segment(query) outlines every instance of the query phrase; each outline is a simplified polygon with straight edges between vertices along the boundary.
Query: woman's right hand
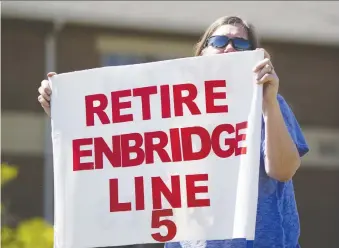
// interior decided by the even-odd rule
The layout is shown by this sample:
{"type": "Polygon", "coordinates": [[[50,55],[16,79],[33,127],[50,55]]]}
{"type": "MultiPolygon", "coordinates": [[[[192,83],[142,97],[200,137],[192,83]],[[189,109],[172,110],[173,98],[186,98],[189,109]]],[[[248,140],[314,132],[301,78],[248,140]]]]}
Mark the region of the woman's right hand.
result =
{"type": "MultiPolygon", "coordinates": [[[[41,83],[41,85],[38,90],[39,93],[38,100],[46,113],[49,117],[51,116],[50,113],[50,102],[52,91],[50,87],[49,82],[48,80],[43,80],[41,83]]],[[[51,77],[57,74],[55,72],[51,72],[47,74],[47,77],[51,77]]]]}

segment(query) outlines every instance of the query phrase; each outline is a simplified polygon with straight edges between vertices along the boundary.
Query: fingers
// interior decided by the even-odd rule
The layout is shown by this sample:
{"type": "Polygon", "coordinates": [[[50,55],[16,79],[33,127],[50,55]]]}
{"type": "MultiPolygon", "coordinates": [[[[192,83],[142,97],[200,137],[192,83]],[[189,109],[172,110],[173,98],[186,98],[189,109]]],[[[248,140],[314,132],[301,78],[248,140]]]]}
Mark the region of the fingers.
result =
{"type": "Polygon", "coordinates": [[[268,82],[273,82],[275,80],[274,75],[270,74],[265,74],[263,77],[257,80],[257,84],[264,84],[268,82]]]}
{"type": "Polygon", "coordinates": [[[52,92],[50,86],[49,87],[49,82],[47,80],[43,80],[41,83],[41,85],[38,90],[38,91],[43,98],[48,101],[50,101],[50,96],[52,92]]]}
{"type": "Polygon", "coordinates": [[[253,72],[258,72],[263,69],[266,65],[268,65],[272,67],[273,67],[272,63],[271,63],[270,59],[266,58],[265,59],[261,61],[254,67],[253,72]]]}
{"type": "Polygon", "coordinates": [[[265,58],[261,61],[253,68],[253,72],[254,72],[257,74],[256,79],[258,84],[263,84],[267,82],[275,80],[275,75],[274,68],[270,59],[270,55],[269,54],[265,49],[259,48],[257,49],[259,50],[263,50],[265,54],[265,58]]]}
{"type": "MultiPolygon", "coordinates": [[[[50,116],[50,103],[52,91],[48,80],[44,80],[41,82],[41,86],[38,89],[39,94],[40,94],[38,97],[38,101],[41,105],[45,112],[50,116]]],[[[57,74],[58,73],[52,72],[51,72],[47,74],[48,79],[49,78],[57,74]]]]}
{"type": "Polygon", "coordinates": [[[256,79],[259,80],[266,74],[270,74],[272,71],[273,70],[271,66],[270,65],[266,64],[261,71],[258,72],[257,75],[256,79]]]}
{"type": "Polygon", "coordinates": [[[257,64],[253,69],[254,72],[257,72],[263,69],[266,65],[270,65],[273,69],[274,68],[272,63],[270,59],[271,58],[270,55],[265,49],[261,48],[257,48],[256,50],[263,50],[264,52],[264,59],[257,64]]]}
{"type": "Polygon", "coordinates": [[[49,108],[50,106],[49,100],[48,102],[42,95],[39,95],[38,98],[39,103],[40,103],[43,108],[49,108]]]}
{"type": "Polygon", "coordinates": [[[49,102],[40,95],[38,98],[38,100],[40,103],[42,107],[48,116],[50,116],[50,106],[49,102]]]}

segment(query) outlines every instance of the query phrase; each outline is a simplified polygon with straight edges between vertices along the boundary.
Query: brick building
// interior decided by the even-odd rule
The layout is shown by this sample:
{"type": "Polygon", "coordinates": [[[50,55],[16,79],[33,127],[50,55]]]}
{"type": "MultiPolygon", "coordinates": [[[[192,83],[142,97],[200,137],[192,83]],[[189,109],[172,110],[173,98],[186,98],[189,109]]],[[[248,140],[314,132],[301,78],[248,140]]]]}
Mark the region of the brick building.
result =
{"type": "MultiPolygon", "coordinates": [[[[22,218],[42,216],[49,220],[53,220],[53,181],[51,149],[48,118],[44,114],[37,100],[39,84],[48,71],[65,72],[109,65],[134,63],[191,56],[193,46],[206,26],[217,17],[225,14],[199,14],[203,6],[200,2],[193,5],[173,1],[171,6],[163,6],[159,3],[152,3],[152,7],[161,12],[161,5],[166,11],[162,20],[141,11],[122,14],[118,11],[128,8],[128,1],[123,7],[122,2],[110,3],[111,11],[104,11],[105,7],[90,1],[82,7],[67,5],[72,3],[20,2],[2,2],[2,79],[2,160],[17,165],[20,170],[19,177],[4,189],[2,198],[11,202],[10,208],[12,213],[22,218]],[[189,14],[188,20],[198,16],[200,20],[191,20],[182,24],[183,17],[173,9],[176,3],[189,14]]],[[[339,113],[337,109],[339,105],[339,26],[323,20],[338,20],[339,15],[334,12],[335,6],[326,6],[328,12],[319,11],[319,17],[299,10],[300,6],[296,4],[288,20],[275,20],[268,24],[263,22],[249,10],[244,10],[243,15],[249,19],[254,18],[261,33],[263,45],[273,55],[273,62],[281,81],[280,91],[292,107],[304,131],[311,148],[294,180],[302,230],[300,242],[303,247],[314,248],[322,247],[331,248],[338,247],[339,218],[339,113]]],[[[236,13],[242,8],[242,3],[218,2],[218,9],[223,7],[236,13]]],[[[277,10],[291,7],[270,5],[275,18],[282,19],[277,10]]],[[[323,5],[310,4],[308,10],[325,10],[323,5]]]]}

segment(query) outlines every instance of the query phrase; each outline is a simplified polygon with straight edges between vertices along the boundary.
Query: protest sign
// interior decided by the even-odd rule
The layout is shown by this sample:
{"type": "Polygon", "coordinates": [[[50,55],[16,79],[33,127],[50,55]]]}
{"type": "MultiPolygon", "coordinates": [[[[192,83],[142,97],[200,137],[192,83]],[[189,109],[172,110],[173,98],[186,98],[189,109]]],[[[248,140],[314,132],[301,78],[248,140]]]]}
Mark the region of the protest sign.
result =
{"type": "Polygon", "coordinates": [[[230,54],[187,58],[142,64],[100,68],[57,75],[50,78],[53,91],[51,104],[55,191],[55,248],[74,248],[97,247],[190,240],[212,240],[238,238],[254,239],[256,217],[261,126],[262,86],[255,85],[253,68],[264,56],[262,51],[250,51],[230,54]]]}

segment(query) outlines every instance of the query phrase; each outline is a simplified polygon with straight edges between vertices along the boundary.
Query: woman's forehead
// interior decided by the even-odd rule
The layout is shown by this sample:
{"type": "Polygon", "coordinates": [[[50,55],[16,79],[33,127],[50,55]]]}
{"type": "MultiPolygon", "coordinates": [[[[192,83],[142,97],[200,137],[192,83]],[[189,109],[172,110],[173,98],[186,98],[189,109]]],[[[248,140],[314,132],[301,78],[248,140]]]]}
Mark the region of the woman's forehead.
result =
{"type": "Polygon", "coordinates": [[[232,37],[238,37],[247,39],[248,37],[246,29],[243,26],[239,24],[229,25],[231,24],[225,24],[227,25],[223,25],[218,28],[213,32],[212,36],[215,35],[226,35],[232,37]]]}

